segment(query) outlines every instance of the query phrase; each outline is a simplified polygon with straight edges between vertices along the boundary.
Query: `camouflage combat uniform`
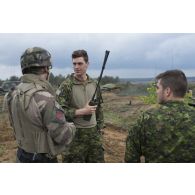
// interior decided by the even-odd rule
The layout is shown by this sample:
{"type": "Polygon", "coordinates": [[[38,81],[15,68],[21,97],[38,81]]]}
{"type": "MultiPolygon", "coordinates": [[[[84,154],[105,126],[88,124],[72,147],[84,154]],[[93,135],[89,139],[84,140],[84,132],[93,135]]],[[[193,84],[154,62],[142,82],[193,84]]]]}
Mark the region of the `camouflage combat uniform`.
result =
{"type": "Polygon", "coordinates": [[[99,130],[103,128],[103,114],[101,105],[102,101],[100,90],[98,90],[98,94],[99,104],[96,110],[96,113],[92,114],[90,121],[86,121],[83,116],[76,117],[75,114],[76,109],[83,108],[92,97],[96,87],[96,82],[87,75],[88,79],[84,82],[77,81],[72,74],[66,78],[66,79],[61,85],[57,91],[58,101],[64,110],[65,111],[65,115],[68,121],[74,122],[77,129],[77,131],[74,139],[66,153],[63,154],[64,162],[104,162],[104,154],[102,145],[101,136],[99,130]]]}
{"type": "Polygon", "coordinates": [[[145,162],[195,162],[195,112],[194,108],[189,106],[183,102],[170,101],[161,105],[157,108],[152,109],[142,114],[135,125],[130,129],[129,134],[127,138],[126,145],[125,162],[140,162],[140,156],[145,157],[145,162]]]}
{"type": "Polygon", "coordinates": [[[57,162],[56,155],[60,153],[65,150],[67,146],[72,140],[74,136],[76,128],[72,123],[67,123],[65,117],[63,109],[60,106],[55,100],[55,92],[49,82],[41,79],[39,75],[31,74],[27,74],[21,77],[22,83],[17,86],[16,89],[9,93],[7,97],[8,107],[10,118],[11,124],[14,130],[15,135],[18,146],[17,156],[20,162],[57,162]]]}

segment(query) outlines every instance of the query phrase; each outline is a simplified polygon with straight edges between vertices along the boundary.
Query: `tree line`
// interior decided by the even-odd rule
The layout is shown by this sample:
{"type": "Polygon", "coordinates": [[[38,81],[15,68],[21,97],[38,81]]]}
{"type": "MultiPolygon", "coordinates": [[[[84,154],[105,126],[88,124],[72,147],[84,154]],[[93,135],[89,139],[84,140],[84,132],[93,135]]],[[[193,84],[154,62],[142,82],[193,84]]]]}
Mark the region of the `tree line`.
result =
{"type": "MultiPolygon", "coordinates": [[[[51,84],[52,85],[55,87],[59,87],[61,83],[65,80],[65,76],[64,76],[60,74],[56,76],[55,77],[53,73],[50,73],[49,81],[51,84]]],[[[118,77],[107,76],[103,76],[101,81],[101,85],[103,85],[109,83],[119,83],[120,81],[119,77],[117,76],[118,77]]],[[[5,80],[5,81],[19,81],[20,79],[20,77],[14,76],[9,76],[11,77],[5,80]]],[[[0,79],[0,87],[4,81],[0,79]]]]}

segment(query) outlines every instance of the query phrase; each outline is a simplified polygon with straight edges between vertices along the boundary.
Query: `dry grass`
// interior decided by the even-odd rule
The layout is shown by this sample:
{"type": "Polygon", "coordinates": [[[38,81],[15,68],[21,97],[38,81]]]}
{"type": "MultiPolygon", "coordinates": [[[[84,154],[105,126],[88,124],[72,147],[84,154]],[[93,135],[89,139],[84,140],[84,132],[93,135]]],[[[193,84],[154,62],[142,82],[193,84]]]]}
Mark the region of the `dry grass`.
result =
{"type": "Polygon", "coordinates": [[[9,119],[7,113],[0,113],[0,162],[15,162],[16,143],[14,140],[13,131],[11,127],[10,128],[9,119]]]}

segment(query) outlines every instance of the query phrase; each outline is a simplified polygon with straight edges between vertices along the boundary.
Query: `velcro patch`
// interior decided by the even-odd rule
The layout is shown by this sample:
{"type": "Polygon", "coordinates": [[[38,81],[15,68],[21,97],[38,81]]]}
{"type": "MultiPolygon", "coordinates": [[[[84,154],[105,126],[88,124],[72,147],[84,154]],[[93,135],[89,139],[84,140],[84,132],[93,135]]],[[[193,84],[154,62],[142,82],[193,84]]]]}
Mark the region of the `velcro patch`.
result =
{"type": "Polygon", "coordinates": [[[65,117],[64,118],[64,113],[62,111],[58,110],[57,112],[56,110],[56,119],[59,121],[64,121],[65,117]]]}

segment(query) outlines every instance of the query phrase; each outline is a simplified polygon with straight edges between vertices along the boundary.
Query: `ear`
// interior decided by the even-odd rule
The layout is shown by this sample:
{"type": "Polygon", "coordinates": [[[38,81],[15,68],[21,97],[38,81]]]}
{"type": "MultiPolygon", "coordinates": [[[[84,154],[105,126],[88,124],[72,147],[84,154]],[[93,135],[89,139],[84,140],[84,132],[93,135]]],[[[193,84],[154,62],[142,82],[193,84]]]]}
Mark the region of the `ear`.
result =
{"type": "Polygon", "coordinates": [[[87,69],[89,66],[89,62],[85,63],[87,64],[87,69]]]}
{"type": "Polygon", "coordinates": [[[172,92],[170,88],[171,87],[167,87],[165,90],[165,93],[167,97],[171,96],[172,92]]]}

